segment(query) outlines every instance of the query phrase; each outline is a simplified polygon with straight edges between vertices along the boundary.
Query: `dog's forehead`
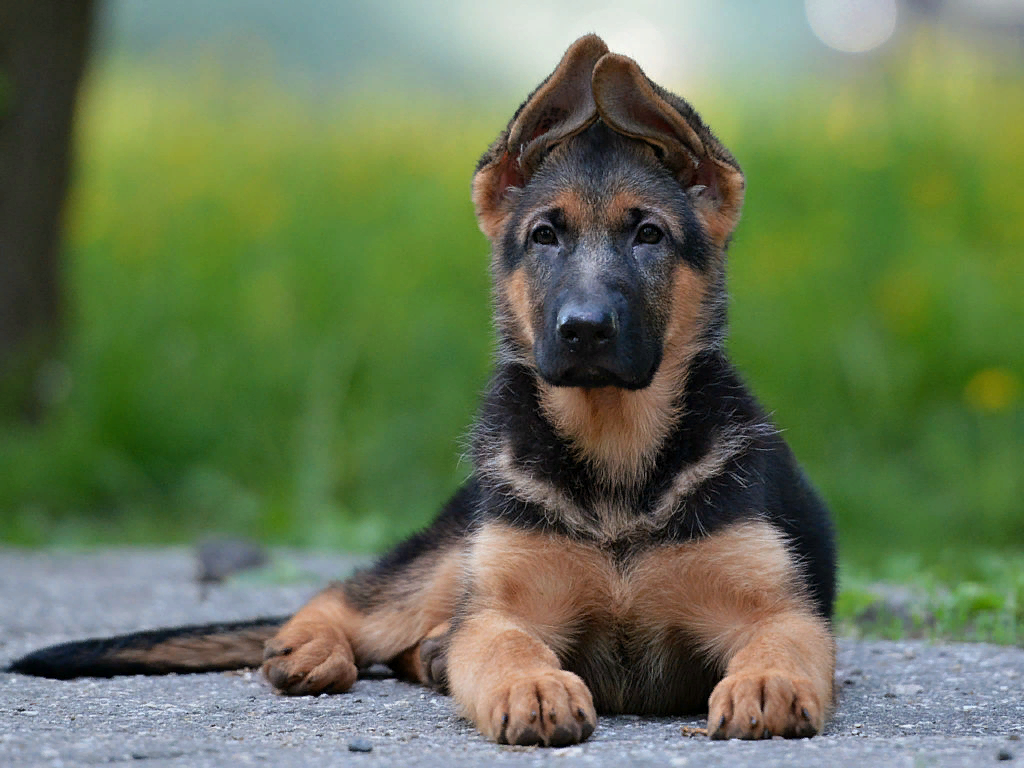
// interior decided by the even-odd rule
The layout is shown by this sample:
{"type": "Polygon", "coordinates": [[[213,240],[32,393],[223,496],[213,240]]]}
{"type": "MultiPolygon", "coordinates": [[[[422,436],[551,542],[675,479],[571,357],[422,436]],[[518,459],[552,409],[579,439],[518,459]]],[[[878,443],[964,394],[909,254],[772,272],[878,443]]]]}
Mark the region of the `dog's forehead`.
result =
{"type": "Polygon", "coordinates": [[[556,146],[547,157],[528,187],[522,201],[532,211],[559,209],[568,223],[580,226],[616,226],[634,217],[636,211],[655,211],[668,218],[677,217],[686,203],[686,196],[680,185],[660,162],[652,148],[644,142],[617,134],[599,122],[588,130],[556,146]]]}

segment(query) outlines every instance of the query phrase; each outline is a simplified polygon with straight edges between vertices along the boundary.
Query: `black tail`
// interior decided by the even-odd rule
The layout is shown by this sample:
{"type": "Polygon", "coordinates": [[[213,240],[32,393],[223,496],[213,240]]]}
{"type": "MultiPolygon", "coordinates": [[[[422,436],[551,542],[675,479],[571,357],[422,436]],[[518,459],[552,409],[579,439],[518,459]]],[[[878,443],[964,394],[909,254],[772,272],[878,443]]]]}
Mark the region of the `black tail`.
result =
{"type": "Polygon", "coordinates": [[[4,671],[57,679],[70,679],[78,677],[110,677],[118,675],[151,675],[219,671],[259,666],[263,661],[263,645],[289,617],[275,617],[236,622],[185,626],[139,632],[111,637],[69,642],[37,650],[11,663],[4,671]]]}

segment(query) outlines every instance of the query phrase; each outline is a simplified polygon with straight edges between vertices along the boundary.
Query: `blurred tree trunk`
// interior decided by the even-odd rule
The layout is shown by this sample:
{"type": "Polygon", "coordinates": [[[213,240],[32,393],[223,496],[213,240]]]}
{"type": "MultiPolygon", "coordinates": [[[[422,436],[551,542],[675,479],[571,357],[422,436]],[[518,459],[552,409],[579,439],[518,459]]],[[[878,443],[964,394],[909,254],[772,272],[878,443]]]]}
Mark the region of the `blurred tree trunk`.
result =
{"type": "Polygon", "coordinates": [[[39,370],[54,353],[61,331],[63,300],[59,254],[61,219],[70,168],[72,122],[76,93],[86,64],[95,0],[0,0],[0,418],[13,413],[30,419],[38,417],[43,406],[38,389],[39,370]]]}

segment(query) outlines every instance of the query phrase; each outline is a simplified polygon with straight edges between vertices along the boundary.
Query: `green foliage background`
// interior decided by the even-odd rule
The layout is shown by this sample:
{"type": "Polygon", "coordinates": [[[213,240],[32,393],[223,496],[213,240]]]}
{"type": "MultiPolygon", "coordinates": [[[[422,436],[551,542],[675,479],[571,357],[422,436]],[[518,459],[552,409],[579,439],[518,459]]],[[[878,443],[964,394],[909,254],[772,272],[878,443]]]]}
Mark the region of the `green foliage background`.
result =
{"type": "MultiPolygon", "coordinates": [[[[482,106],[432,94],[405,97],[350,93],[336,104],[311,104],[268,82],[238,82],[202,72],[193,80],[111,63],[93,75],[79,125],[79,169],[68,220],[67,274],[72,300],[66,356],[39,381],[53,406],[42,428],[7,426],[0,436],[0,541],[31,545],[187,541],[210,531],[245,533],[274,543],[375,550],[422,525],[470,468],[457,457],[488,371],[492,345],[486,243],[473,221],[468,184],[475,160],[511,114],[515,97],[482,106]]],[[[846,561],[868,568],[892,551],[943,552],[983,547],[1019,551],[1024,540],[1024,410],[1020,404],[1024,374],[1024,80],[994,76],[970,56],[939,69],[925,44],[881,65],[826,84],[809,82],[763,96],[725,89],[691,98],[743,165],[749,180],[745,213],[731,251],[732,352],[836,512],[846,561]]]]}

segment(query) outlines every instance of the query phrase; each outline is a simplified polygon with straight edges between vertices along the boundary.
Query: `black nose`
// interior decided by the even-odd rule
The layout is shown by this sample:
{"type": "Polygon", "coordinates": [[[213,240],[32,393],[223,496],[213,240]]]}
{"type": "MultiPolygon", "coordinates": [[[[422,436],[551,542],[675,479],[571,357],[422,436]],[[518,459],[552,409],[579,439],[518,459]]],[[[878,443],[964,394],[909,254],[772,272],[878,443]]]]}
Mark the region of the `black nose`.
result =
{"type": "Polygon", "coordinates": [[[568,304],[559,314],[557,320],[557,330],[560,337],[570,348],[583,354],[589,354],[607,345],[615,339],[618,333],[618,321],[614,311],[606,307],[591,305],[568,304]]]}

